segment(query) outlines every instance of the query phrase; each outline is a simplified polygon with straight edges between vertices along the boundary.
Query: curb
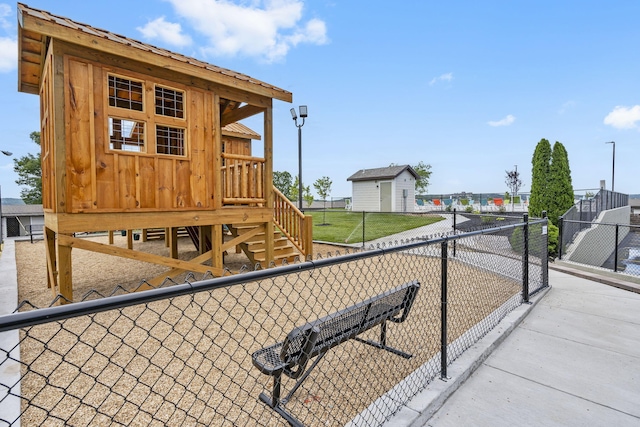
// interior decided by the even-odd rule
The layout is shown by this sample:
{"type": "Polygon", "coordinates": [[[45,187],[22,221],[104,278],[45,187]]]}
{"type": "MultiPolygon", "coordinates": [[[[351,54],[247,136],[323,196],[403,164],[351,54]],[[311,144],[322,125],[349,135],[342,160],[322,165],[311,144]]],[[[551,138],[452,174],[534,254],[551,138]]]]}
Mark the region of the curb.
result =
{"type": "Polygon", "coordinates": [[[606,276],[566,266],[553,263],[549,263],[549,269],[551,269],[568,274],[578,277],[625,290],[636,293],[640,293],[640,285],[630,282],[611,277],[606,276]]]}

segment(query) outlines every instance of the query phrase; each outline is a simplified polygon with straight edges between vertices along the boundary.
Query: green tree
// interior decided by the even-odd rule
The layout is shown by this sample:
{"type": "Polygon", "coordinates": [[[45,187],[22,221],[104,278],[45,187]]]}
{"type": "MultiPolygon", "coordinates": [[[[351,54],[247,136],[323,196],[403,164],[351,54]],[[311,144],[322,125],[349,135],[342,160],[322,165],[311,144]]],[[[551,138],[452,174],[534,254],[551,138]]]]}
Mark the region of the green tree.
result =
{"type": "Polygon", "coordinates": [[[307,208],[309,208],[313,205],[314,197],[310,190],[310,186],[305,186],[307,187],[303,187],[303,198],[307,205],[307,208]]]}
{"type": "MultiPolygon", "coordinates": [[[[15,181],[18,185],[27,187],[21,190],[21,197],[26,204],[42,204],[42,172],[40,155],[34,155],[30,153],[26,155],[14,160],[14,171],[18,174],[19,178],[15,181]]],[[[31,140],[39,146],[40,144],[40,132],[32,132],[29,136],[31,140]]]]}
{"type": "Polygon", "coordinates": [[[549,141],[545,139],[541,139],[535,149],[532,160],[532,177],[531,192],[528,211],[531,217],[541,217],[542,211],[548,209],[550,196],[548,192],[548,183],[550,171],[551,149],[549,141]]]}
{"type": "Polygon", "coordinates": [[[553,147],[551,158],[550,171],[550,176],[548,182],[548,191],[550,197],[548,207],[548,216],[550,220],[554,225],[558,225],[559,217],[574,205],[574,195],[567,151],[562,143],[556,141],[553,147]]]}
{"type": "Polygon", "coordinates": [[[416,165],[411,167],[418,173],[419,177],[415,183],[415,188],[416,194],[423,194],[427,192],[430,177],[432,172],[430,164],[425,164],[422,160],[416,165]]]}
{"type": "Polygon", "coordinates": [[[326,225],[326,200],[329,195],[331,191],[332,182],[330,178],[326,176],[324,176],[316,180],[313,185],[316,190],[317,194],[320,196],[323,201],[323,223],[320,225],[326,225]]]}
{"type": "Polygon", "coordinates": [[[273,184],[286,198],[291,198],[290,194],[291,192],[292,183],[293,179],[290,173],[286,171],[281,172],[279,171],[273,171],[273,184]]]}
{"type": "MultiPolygon", "coordinates": [[[[293,183],[290,188],[290,194],[289,199],[297,204],[298,200],[299,188],[299,183],[298,176],[296,176],[293,183]]],[[[304,182],[302,188],[302,199],[307,202],[307,207],[310,207],[314,199],[312,193],[311,195],[310,186],[304,186],[304,182]]]]}

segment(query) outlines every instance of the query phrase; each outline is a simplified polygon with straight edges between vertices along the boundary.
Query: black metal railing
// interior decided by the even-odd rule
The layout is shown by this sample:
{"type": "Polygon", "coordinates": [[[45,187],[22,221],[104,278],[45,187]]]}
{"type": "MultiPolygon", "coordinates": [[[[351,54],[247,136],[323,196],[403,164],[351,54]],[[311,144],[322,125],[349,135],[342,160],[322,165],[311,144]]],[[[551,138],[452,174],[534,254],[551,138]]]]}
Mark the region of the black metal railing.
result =
{"type": "Polygon", "coordinates": [[[611,223],[595,223],[588,221],[574,221],[562,218],[559,245],[559,259],[628,274],[635,276],[640,276],[640,226],[635,225],[611,223]],[[573,234],[574,230],[582,230],[579,239],[573,234]]]}
{"type": "Polygon", "coordinates": [[[582,230],[589,227],[592,221],[598,218],[602,211],[619,208],[628,205],[629,195],[602,189],[592,198],[584,199],[579,201],[560,217],[559,222],[563,224],[562,229],[561,238],[564,243],[568,244],[572,242],[574,237],[582,230]]]}
{"type": "MultiPolygon", "coordinates": [[[[298,389],[282,406],[304,425],[343,425],[353,420],[358,425],[379,426],[436,377],[445,375],[448,366],[531,295],[548,286],[546,219],[524,222],[429,239],[415,239],[325,258],[236,275],[200,280],[146,291],[28,311],[28,301],[16,313],[0,317],[0,371],[12,374],[0,376],[0,424],[12,426],[69,425],[287,425],[285,420],[257,397],[272,388],[272,377],[262,374],[252,363],[251,353],[281,341],[295,328],[415,280],[421,284],[406,321],[388,326],[385,339],[389,346],[412,355],[409,360],[351,339],[332,348],[298,389]]],[[[360,338],[378,340],[379,331],[371,329],[360,338]]],[[[282,389],[290,390],[295,380],[283,379],[282,389]]]]}

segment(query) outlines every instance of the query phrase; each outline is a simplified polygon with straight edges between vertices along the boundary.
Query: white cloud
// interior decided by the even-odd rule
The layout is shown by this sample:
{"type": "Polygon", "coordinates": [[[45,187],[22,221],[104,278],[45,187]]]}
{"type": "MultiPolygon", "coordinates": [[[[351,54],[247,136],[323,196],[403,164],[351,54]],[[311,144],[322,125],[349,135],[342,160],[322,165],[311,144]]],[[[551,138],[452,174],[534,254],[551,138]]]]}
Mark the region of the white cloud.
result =
{"type": "Polygon", "coordinates": [[[0,27],[1,27],[6,30],[10,30],[12,26],[11,22],[7,19],[7,18],[12,16],[11,6],[7,4],[1,3],[0,4],[0,27]]]}
{"type": "Polygon", "coordinates": [[[568,110],[573,108],[577,105],[576,104],[575,102],[570,100],[570,101],[565,102],[558,111],[558,114],[563,114],[568,110]]]}
{"type": "Polygon", "coordinates": [[[283,59],[291,48],[303,43],[321,45],[328,42],[326,25],[321,19],[313,19],[301,23],[303,4],[302,0],[256,0],[243,4],[237,4],[227,0],[169,0],[178,14],[192,24],[194,29],[208,39],[208,45],[202,49],[208,54],[230,56],[241,55],[261,58],[269,62],[277,61],[283,59]]]}
{"type": "Polygon", "coordinates": [[[605,117],[604,122],[606,124],[614,127],[618,129],[632,129],[638,127],[636,122],[640,121],[640,105],[636,105],[632,107],[617,106],[605,117]]]}
{"type": "Polygon", "coordinates": [[[17,40],[6,37],[0,37],[0,72],[8,72],[13,70],[17,67],[18,53],[17,40]]]}
{"type": "Polygon", "coordinates": [[[504,118],[500,120],[496,121],[492,121],[486,122],[491,126],[495,127],[504,126],[508,126],[512,124],[515,120],[516,118],[512,115],[509,114],[504,118]]]}
{"type": "Polygon", "coordinates": [[[182,33],[182,29],[180,24],[167,22],[163,16],[147,23],[144,27],[137,27],[137,30],[140,31],[145,38],[151,40],[158,39],[163,42],[176,46],[182,47],[190,45],[193,42],[189,36],[182,33]]]}
{"type": "Polygon", "coordinates": [[[454,73],[450,72],[449,73],[443,74],[437,77],[435,77],[430,81],[429,85],[433,85],[440,81],[451,82],[453,79],[453,74],[454,73]]]}

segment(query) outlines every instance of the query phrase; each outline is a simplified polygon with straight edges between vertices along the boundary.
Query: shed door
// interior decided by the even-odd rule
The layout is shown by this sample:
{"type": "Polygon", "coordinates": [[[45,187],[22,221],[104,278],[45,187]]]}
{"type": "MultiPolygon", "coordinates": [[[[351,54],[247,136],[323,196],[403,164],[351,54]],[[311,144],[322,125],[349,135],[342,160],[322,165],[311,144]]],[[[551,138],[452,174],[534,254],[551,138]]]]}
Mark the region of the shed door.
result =
{"type": "Polygon", "coordinates": [[[392,212],[392,182],[380,182],[380,212],[392,212]]]}

